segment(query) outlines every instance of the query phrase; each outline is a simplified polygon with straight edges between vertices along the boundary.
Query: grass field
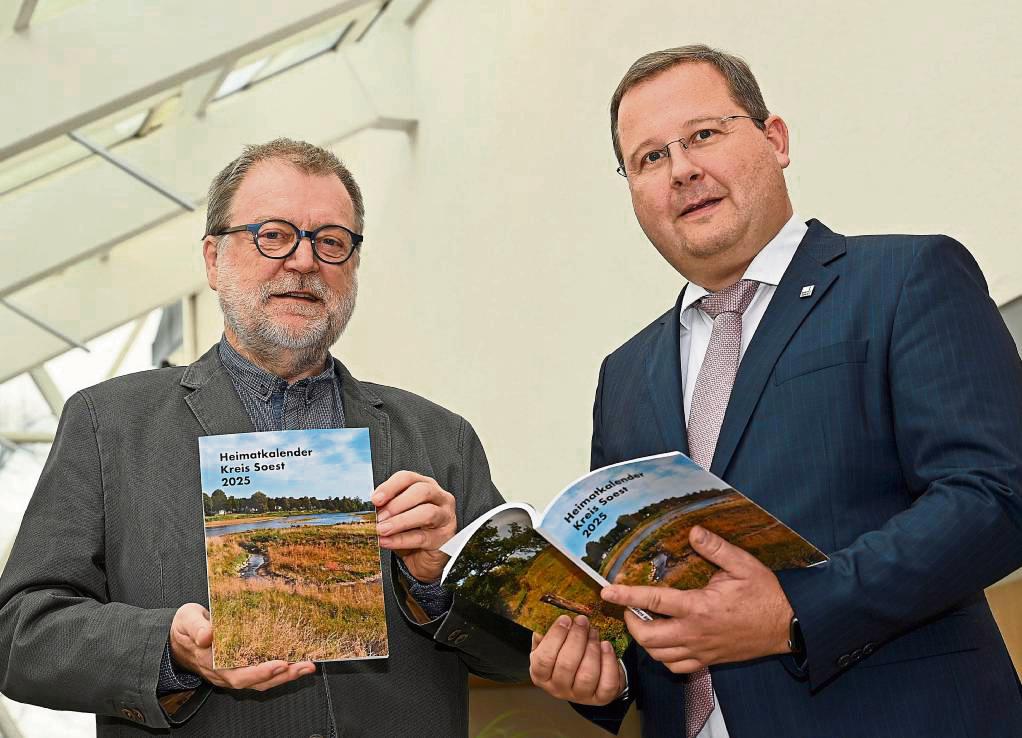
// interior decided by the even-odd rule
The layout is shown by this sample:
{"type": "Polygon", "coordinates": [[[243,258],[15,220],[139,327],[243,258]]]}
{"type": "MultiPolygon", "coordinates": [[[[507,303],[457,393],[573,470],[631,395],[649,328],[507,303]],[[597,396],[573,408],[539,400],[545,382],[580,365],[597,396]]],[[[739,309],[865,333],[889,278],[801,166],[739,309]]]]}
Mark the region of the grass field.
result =
{"type": "Polygon", "coordinates": [[[505,585],[500,592],[510,611],[512,619],[530,629],[541,634],[545,633],[558,617],[565,614],[574,617],[578,612],[541,600],[544,595],[553,595],[578,605],[589,618],[592,626],[598,629],[602,640],[610,640],[619,655],[623,653],[629,641],[622,617],[622,608],[603,602],[599,595],[601,587],[579,571],[572,562],[551,546],[536,556],[527,570],[516,579],[505,585]]]}
{"type": "MultiPolygon", "coordinates": [[[[717,568],[693,552],[687,540],[692,526],[701,525],[753,554],[772,570],[800,567],[814,561],[811,547],[774,520],[762,510],[739,497],[731,497],[681,516],[657,529],[632,552],[614,579],[615,583],[638,585],[653,583],[653,560],[660,554],[666,554],[668,559],[659,583],[681,589],[704,587],[717,568]]],[[[637,535],[644,535],[638,530],[633,537],[620,542],[615,549],[622,550],[637,535]]],[[[607,557],[608,562],[616,558],[613,553],[607,557]]]]}
{"type": "Polygon", "coordinates": [[[212,618],[214,625],[214,656],[217,668],[247,665],[273,659],[300,660],[323,660],[387,655],[388,648],[378,545],[374,522],[256,530],[207,538],[212,618]],[[261,554],[268,560],[258,576],[242,579],[239,574],[251,554],[261,554]]]}

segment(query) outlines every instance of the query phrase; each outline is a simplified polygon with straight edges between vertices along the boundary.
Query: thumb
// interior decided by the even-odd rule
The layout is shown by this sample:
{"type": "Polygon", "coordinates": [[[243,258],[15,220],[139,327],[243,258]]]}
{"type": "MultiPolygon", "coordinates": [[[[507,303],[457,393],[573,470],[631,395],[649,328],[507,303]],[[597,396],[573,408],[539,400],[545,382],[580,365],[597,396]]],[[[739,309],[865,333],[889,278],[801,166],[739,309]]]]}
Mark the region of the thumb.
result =
{"type": "Polygon", "coordinates": [[[177,616],[180,620],[179,625],[180,632],[195,643],[199,648],[208,648],[212,642],[212,631],[209,612],[203,607],[195,603],[190,603],[179,610],[177,616]]]}
{"type": "Polygon", "coordinates": [[[666,615],[681,615],[684,610],[684,592],[664,587],[641,586],[611,585],[602,589],[601,596],[604,601],[630,608],[638,608],[666,615]]]}
{"type": "Polygon", "coordinates": [[[730,574],[741,576],[764,566],[755,557],[712,532],[698,525],[691,529],[689,539],[693,549],[701,556],[730,574]]]}

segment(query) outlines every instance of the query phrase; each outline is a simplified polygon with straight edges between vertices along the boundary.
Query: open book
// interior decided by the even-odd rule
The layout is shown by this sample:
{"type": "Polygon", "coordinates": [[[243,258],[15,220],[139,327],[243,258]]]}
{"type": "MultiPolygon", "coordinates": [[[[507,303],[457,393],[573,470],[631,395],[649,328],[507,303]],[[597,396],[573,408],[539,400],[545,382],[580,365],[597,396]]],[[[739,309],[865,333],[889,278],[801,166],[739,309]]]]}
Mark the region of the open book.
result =
{"type": "Polygon", "coordinates": [[[704,587],[717,568],[694,552],[688,541],[690,528],[698,524],[754,555],[772,570],[806,567],[826,561],[825,555],[758,505],[680,453],[674,452],[619,463],[593,471],[560,491],[541,514],[525,502],[500,505],[467,526],[441,549],[451,556],[441,582],[456,593],[533,631],[544,633],[560,615],[586,614],[605,640],[610,640],[619,654],[628,642],[620,608],[601,601],[599,591],[608,584],[657,585],[686,589],[704,587]]]}

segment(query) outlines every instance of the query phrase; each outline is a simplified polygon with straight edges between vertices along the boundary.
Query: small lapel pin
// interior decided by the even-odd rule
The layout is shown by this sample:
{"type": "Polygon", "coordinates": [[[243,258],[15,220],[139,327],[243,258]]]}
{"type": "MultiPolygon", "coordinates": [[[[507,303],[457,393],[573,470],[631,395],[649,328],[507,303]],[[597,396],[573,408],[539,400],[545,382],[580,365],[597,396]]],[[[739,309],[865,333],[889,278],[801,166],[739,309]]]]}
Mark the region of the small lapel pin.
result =
{"type": "Polygon", "coordinates": [[[815,285],[810,284],[802,287],[800,294],[800,298],[806,298],[812,296],[814,289],[815,285]]]}

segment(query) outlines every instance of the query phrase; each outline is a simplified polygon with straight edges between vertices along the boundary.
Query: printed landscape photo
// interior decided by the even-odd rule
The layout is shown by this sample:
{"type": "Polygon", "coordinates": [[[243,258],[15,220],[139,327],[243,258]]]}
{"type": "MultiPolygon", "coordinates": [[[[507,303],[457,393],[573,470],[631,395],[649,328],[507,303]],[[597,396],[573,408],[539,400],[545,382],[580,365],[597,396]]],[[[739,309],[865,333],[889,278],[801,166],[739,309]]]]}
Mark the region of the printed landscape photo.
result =
{"type": "Polygon", "coordinates": [[[200,438],[204,519],[215,668],[233,668],[281,658],[289,661],[375,658],[387,656],[388,646],[380,557],[374,506],[368,499],[373,490],[368,429],[333,429],[215,436],[200,438]]]}
{"type": "Polygon", "coordinates": [[[599,595],[601,587],[584,573],[571,561],[531,528],[527,515],[520,510],[510,509],[497,515],[474,533],[445,579],[445,585],[473,602],[540,634],[544,634],[561,615],[586,615],[603,640],[610,641],[620,656],[628,644],[628,636],[622,620],[622,609],[602,601],[599,595]]]}
{"type": "Polygon", "coordinates": [[[808,566],[821,560],[814,548],[766,512],[732,489],[713,489],[690,493],[681,498],[671,498],[648,505],[634,512],[619,516],[614,527],[599,539],[588,544],[584,560],[611,582],[630,585],[662,585],[682,589],[704,587],[718,568],[694,552],[688,541],[689,531],[696,525],[702,525],[734,544],[752,553],[773,571],[808,566]]]}

